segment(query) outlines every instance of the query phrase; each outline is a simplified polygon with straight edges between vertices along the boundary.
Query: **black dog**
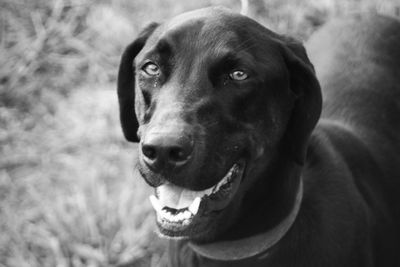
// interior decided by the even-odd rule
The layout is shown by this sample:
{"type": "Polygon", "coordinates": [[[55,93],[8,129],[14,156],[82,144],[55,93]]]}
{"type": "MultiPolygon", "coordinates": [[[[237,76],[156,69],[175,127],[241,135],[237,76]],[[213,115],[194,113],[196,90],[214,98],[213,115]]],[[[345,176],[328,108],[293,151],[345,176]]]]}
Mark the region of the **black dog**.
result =
{"type": "Polygon", "coordinates": [[[342,266],[400,266],[400,23],[394,19],[377,16],[360,16],[334,23],[324,28],[311,39],[308,48],[322,86],[324,107],[321,114],[322,99],[320,86],[303,46],[293,39],[273,33],[251,19],[220,8],[210,8],[183,14],[161,25],[155,24],[148,26],[123,54],[118,77],[118,92],[122,128],[128,141],[139,141],[138,168],[145,181],[156,190],[151,200],[156,212],[160,234],[177,240],[171,240],[163,263],[167,266],[342,266]]]}

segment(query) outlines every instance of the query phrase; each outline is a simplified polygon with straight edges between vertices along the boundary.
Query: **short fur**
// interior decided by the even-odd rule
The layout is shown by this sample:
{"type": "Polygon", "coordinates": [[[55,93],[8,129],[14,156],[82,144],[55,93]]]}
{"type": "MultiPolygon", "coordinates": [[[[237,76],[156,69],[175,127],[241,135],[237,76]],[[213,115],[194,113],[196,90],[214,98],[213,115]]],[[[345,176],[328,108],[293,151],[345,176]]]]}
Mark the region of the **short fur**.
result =
{"type": "Polygon", "coordinates": [[[149,132],[159,131],[191,133],[195,142],[194,159],[180,171],[167,170],[157,173],[145,166],[139,149],[138,168],[146,181],[153,187],[167,181],[192,190],[202,190],[216,183],[239,157],[247,161],[245,176],[239,190],[226,208],[185,234],[190,240],[170,241],[161,266],[305,266],[365,267],[400,266],[400,95],[400,21],[377,15],[364,15],[335,21],[325,26],[311,38],[306,47],[316,70],[316,75],[303,46],[295,40],[274,33],[248,18],[223,9],[211,8],[185,14],[161,25],[153,24],[146,28],[134,42],[128,46],[122,57],[118,80],[118,92],[122,128],[128,141],[143,140],[149,132]],[[215,261],[199,255],[188,246],[188,242],[205,243],[242,238],[266,231],[279,223],[291,210],[300,179],[304,182],[304,196],[297,219],[285,236],[274,247],[258,256],[238,261],[215,261]],[[222,60],[222,55],[234,55],[250,71],[250,78],[241,83],[226,80],[226,73],[235,67],[222,60]],[[164,74],[154,80],[142,78],[139,69],[148,58],[159,61],[164,74]],[[323,98],[323,107],[321,115],[321,87],[323,98]]]}

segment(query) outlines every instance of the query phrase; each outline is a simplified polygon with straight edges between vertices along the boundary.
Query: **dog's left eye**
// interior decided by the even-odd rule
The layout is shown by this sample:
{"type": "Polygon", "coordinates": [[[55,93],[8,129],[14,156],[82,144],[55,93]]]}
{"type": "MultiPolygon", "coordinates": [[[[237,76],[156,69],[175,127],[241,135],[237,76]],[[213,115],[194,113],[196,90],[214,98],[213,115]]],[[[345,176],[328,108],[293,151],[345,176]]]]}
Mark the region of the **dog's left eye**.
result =
{"type": "Polygon", "coordinates": [[[147,62],[142,68],[142,69],[147,75],[152,76],[156,76],[160,75],[160,71],[161,73],[159,66],[154,63],[150,62],[147,62]]]}
{"type": "Polygon", "coordinates": [[[245,72],[241,70],[236,70],[232,72],[229,75],[229,77],[233,80],[240,81],[244,80],[248,78],[248,74],[245,72]]]}

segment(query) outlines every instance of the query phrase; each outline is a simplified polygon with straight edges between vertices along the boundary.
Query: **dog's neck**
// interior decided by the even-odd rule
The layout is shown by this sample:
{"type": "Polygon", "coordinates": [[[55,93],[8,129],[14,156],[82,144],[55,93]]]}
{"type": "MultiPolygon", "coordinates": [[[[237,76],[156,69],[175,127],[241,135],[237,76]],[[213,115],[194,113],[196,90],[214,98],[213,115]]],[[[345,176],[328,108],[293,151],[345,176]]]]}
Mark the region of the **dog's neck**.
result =
{"type": "Polygon", "coordinates": [[[272,247],[278,243],[285,235],[293,224],[299,212],[303,194],[303,182],[300,176],[300,179],[297,191],[291,211],[277,225],[265,232],[250,236],[245,238],[234,240],[224,241],[202,244],[189,243],[189,245],[194,251],[200,255],[210,259],[227,261],[232,260],[239,260],[248,258],[265,253],[272,247]]]}

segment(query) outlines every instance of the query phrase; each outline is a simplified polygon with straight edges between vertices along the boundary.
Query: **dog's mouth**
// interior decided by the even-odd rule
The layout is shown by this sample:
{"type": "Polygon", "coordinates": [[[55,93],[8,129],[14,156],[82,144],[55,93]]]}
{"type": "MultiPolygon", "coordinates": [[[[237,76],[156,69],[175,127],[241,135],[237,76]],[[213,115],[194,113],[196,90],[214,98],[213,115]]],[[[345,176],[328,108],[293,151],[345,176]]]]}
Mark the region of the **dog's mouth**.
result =
{"type": "Polygon", "coordinates": [[[193,228],[202,221],[202,217],[206,217],[209,213],[217,212],[225,208],[230,202],[237,191],[242,180],[246,163],[243,159],[234,164],[225,175],[218,183],[207,189],[200,191],[194,191],[180,187],[170,183],[166,183],[155,188],[155,195],[150,196],[151,203],[157,215],[157,222],[159,226],[161,234],[171,237],[186,237],[190,235],[188,229],[193,228]]]}

